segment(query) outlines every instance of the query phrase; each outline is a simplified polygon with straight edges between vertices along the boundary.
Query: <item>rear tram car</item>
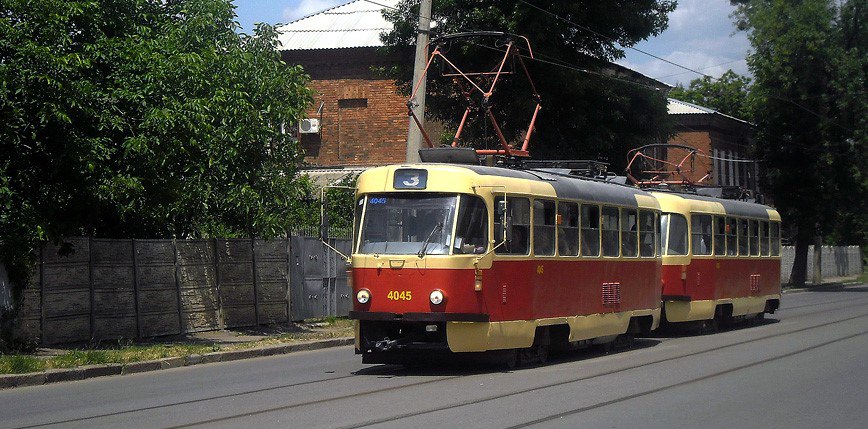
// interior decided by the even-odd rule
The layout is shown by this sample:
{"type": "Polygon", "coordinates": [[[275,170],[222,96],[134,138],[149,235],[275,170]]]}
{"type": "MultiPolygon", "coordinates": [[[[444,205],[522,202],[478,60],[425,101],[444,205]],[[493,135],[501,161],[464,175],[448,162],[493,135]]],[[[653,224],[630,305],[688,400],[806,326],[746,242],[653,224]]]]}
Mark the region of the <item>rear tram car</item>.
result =
{"type": "Polygon", "coordinates": [[[662,210],[661,225],[663,246],[662,269],[664,321],[673,323],[690,322],[699,323],[712,330],[735,319],[774,313],[779,306],[781,297],[780,216],[772,207],[741,201],[715,198],[685,193],[652,192],[662,210]]]}
{"type": "MultiPolygon", "coordinates": [[[[509,169],[496,167],[423,163],[381,167],[366,171],[359,177],[355,203],[355,222],[351,262],[351,279],[354,295],[355,347],[365,363],[407,363],[433,354],[490,352],[511,362],[530,357],[544,361],[550,347],[574,347],[592,344],[609,344],[657,328],[661,315],[661,256],[659,250],[660,203],[652,194],[634,187],[572,176],[554,171],[509,169]]],[[[694,297],[680,289],[676,295],[694,297]]],[[[752,303],[747,311],[758,311],[752,303]]]]}

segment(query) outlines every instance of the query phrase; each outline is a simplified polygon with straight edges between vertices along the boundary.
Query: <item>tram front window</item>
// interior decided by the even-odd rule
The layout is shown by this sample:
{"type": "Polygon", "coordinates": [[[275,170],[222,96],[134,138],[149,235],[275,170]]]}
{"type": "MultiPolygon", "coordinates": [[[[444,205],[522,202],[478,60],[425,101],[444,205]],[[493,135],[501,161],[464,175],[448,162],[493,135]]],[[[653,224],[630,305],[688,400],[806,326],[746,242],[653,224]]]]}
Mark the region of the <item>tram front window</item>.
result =
{"type": "Polygon", "coordinates": [[[360,235],[360,253],[371,254],[399,254],[448,255],[458,199],[457,195],[449,195],[424,193],[412,194],[374,194],[365,196],[366,207],[360,235]]]}

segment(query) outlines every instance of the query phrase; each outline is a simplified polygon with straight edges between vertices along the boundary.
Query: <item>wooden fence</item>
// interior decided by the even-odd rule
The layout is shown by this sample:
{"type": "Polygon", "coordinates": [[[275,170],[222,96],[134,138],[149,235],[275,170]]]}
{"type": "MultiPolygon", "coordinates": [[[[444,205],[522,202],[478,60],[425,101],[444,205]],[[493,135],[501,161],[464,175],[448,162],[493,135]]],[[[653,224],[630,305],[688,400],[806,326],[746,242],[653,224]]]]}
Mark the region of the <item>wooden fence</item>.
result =
{"type": "Polygon", "coordinates": [[[38,338],[42,344],[149,337],[264,324],[284,323],[294,319],[290,313],[289,288],[291,263],[290,239],[129,240],[110,240],[78,237],[66,239],[73,251],[65,254],[58,246],[46,245],[41,249],[40,261],[23,296],[19,318],[20,334],[27,338],[38,338]]]}

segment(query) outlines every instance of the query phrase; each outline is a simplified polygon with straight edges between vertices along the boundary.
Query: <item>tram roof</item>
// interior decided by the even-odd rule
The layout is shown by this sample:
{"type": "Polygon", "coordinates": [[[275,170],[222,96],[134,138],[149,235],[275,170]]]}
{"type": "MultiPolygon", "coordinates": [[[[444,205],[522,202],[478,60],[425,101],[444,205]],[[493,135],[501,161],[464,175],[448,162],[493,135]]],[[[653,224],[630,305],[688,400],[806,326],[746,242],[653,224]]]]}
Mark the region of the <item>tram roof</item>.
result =
{"type": "MultiPolygon", "coordinates": [[[[459,167],[468,169],[480,175],[506,177],[545,182],[553,187],[558,198],[574,200],[590,201],[627,206],[637,206],[636,196],[639,195],[653,198],[650,193],[640,189],[618,183],[561,174],[538,170],[523,170],[498,167],[463,165],[459,167]]],[[[423,164],[429,166],[438,164],[423,164]]]]}
{"type": "Polygon", "coordinates": [[[675,192],[655,191],[663,194],[677,197],[688,200],[715,203],[722,205],[726,215],[751,217],[765,219],[771,219],[769,211],[775,211],[775,209],[766,205],[736,200],[725,199],[701,195],[675,192]]]}

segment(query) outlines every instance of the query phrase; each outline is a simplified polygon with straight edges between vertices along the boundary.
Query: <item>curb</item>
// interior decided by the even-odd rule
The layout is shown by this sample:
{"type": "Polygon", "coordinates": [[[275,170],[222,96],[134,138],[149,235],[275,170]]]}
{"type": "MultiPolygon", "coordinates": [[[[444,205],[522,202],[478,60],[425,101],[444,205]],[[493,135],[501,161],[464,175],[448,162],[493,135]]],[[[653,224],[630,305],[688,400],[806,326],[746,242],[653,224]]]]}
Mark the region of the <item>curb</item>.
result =
{"type": "Polygon", "coordinates": [[[855,280],[848,280],[850,279],[839,282],[833,282],[821,284],[816,286],[814,285],[796,288],[790,288],[782,289],[782,294],[794,294],[806,292],[817,291],[822,291],[822,288],[832,286],[839,286],[843,288],[851,286],[865,286],[866,283],[859,282],[855,280]]]}
{"type": "Polygon", "coordinates": [[[34,386],[67,381],[74,381],[106,376],[131,374],[219,362],[225,362],[271,356],[336,347],[354,344],[354,338],[349,337],[301,343],[272,345],[249,349],[226,351],[167,358],[123,364],[112,363],[61,369],[53,369],[35,373],[0,375],[0,390],[17,387],[34,386]]]}

